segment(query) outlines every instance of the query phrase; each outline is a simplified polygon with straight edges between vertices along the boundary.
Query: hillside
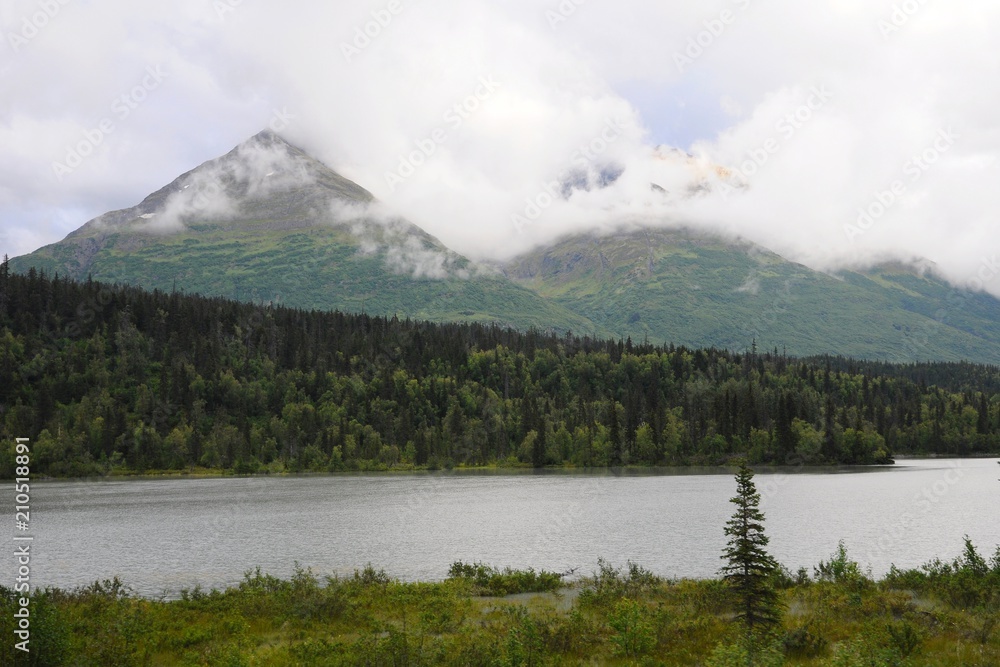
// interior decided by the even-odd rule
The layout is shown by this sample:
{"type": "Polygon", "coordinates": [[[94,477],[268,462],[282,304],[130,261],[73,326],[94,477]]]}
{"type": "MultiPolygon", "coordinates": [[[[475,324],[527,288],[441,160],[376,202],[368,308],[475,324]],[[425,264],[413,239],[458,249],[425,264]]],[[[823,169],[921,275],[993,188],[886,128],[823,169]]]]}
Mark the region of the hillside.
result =
{"type": "Polygon", "coordinates": [[[987,295],[956,291],[940,278],[901,266],[880,267],[866,273],[846,272],[834,277],[796,264],[750,242],[729,240],[683,229],[627,228],[607,236],[577,235],[529,253],[505,264],[502,271],[511,279],[621,337],[631,336],[633,340],[680,341],[735,350],[747,350],[755,339],[760,349],[778,349],[797,355],[837,354],[899,362],[931,359],[954,361],[965,359],[1000,364],[1000,302],[987,295]],[[934,319],[942,312],[947,314],[942,323],[934,319]]]}
{"type": "Polygon", "coordinates": [[[963,360],[1000,364],[1000,301],[988,295],[956,290],[927,268],[897,264],[830,275],[793,263],[758,245],[683,229],[625,227],[606,235],[579,234],[536,249],[500,266],[471,262],[407,220],[387,214],[369,192],[267,130],[222,156],[184,174],[133,207],[99,216],[59,242],[9,262],[14,271],[24,273],[31,267],[78,280],[92,278],[144,287],[310,309],[365,313],[440,322],[471,321],[547,331],[744,351],[752,346],[804,356],[831,354],[894,362],[963,360]]]}
{"type": "Polygon", "coordinates": [[[134,207],[101,215],[57,243],[10,261],[13,271],[26,272],[30,267],[77,280],[92,279],[262,303],[278,303],[306,309],[336,310],[439,321],[463,320],[493,322],[524,329],[595,331],[593,324],[447,249],[436,239],[404,219],[383,215],[370,193],[266,130],[225,155],[181,176],[134,207]]]}

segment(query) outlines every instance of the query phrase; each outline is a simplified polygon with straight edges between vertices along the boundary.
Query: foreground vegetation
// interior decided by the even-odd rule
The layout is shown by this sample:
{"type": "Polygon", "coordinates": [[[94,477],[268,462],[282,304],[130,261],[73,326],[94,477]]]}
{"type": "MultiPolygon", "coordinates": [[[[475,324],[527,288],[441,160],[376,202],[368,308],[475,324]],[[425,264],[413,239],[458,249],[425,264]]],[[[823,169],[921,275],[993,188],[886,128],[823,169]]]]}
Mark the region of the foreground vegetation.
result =
{"type": "Polygon", "coordinates": [[[436,324],[255,305],[186,295],[12,273],[0,266],[0,476],[12,476],[14,437],[31,437],[33,475],[85,476],[138,471],[226,470],[238,473],[391,469],[397,467],[716,464],[744,455],[754,464],[890,463],[893,453],[968,455],[1000,451],[1000,368],[965,364],[889,365],[840,359],[796,360],[774,351],[733,352],[519,332],[484,324],[436,324]]]}
{"type": "MultiPolygon", "coordinates": [[[[117,579],[72,591],[48,590],[33,599],[32,665],[537,665],[616,664],[724,667],[745,664],[733,598],[724,581],[662,580],[633,563],[618,569],[602,561],[593,575],[550,592],[556,574],[501,571],[478,564],[453,566],[453,576],[440,583],[403,583],[369,567],[349,577],[319,577],[299,567],[289,581],[254,572],[247,573],[242,584],[224,591],[185,591],[178,601],[138,599],[117,579]],[[508,597],[486,597],[495,591],[476,579],[481,574],[508,597]]],[[[843,548],[809,574],[780,572],[773,580],[786,613],[771,642],[757,650],[754,665],[986,667],[1000,664],[1000,551],[988,561],[969,543],[963,555],[952,562],[933,562],[915,570],[891,572],[878,582],[865,575],[843,548]]],[[[0,635],[12,636],[13,595],[11,589],[0,589],[0,635]]],[[[10,641],[0,646],[0,664],[16,664],[10,641]]]]}

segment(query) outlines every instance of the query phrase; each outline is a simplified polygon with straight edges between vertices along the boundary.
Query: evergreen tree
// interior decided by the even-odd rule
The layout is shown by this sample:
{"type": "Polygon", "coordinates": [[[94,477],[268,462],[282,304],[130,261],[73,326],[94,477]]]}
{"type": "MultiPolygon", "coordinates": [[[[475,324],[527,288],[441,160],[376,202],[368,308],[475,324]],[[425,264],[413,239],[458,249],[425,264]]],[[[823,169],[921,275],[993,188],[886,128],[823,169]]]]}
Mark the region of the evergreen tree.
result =
{"type": "MultiPolygon", "coordinates": [[[[479,465],[508,460],[516,442],[533,444],[520,457],[522,465],[619,465],[660,463],[721,464],[734,453],[769,463],[796,463],[796,452],[828,462],[891,462],[892,452],[987,454],[1000,450],[1000,368],[962,363],[889,364],[833,357],[803,361],[769,353],[743,356],[720,350],[633,344],[629,355],[624,342],[511,331],[494,324],[425,322],[244,304],[219,299],[51,278],[37,271],[21,276],[0,263],[0,443],[45,429],[62,443],[61,456],[39,459],[37,473],[55,476],[96,476],[134,465],[188,469],[212,460],[222,466],[252,456],[276,469],[379,469],[404,463],[420,465],[479,465]]],[[[0,457],[0,477],[12,475],[12,458],[0,457]]]]}
{"type": "Polygon", "coordinates": [[[617,411],[617,401],[611,401],[610,408],[610,440],[611,444],[610,463],[612,467],[622,466],[622,445],[619,425],[617,411]]]}
{"type": "Polygon", "coordinates": [[[758,508],[760,497],[753,482],[753,473],[744,459],[735,476],[737,484],[737,495],[730,499],[737,509],[726,525],[725,532],[729,539],[722,556],[726,563],[721,570],[721,574],[730,586],[737,603],[737,618],[744,626],[750,663],[752,666],[753,647],[759,634],[780,625],[782,610],[780,600],[772,582],[772,577],[779,565],[765,549],[769,541],[764,532],[764,515],[758,508]]]}
{"type": "Polygon", "coordinates": [[[532,449],[532,464],[534,468],[544,468],[547,445],[546,438],[546,420],[544,410],[539,410],[536,405],[535,412],[537,419],[537,424],[538,428],[537,433],[532,449]]]}

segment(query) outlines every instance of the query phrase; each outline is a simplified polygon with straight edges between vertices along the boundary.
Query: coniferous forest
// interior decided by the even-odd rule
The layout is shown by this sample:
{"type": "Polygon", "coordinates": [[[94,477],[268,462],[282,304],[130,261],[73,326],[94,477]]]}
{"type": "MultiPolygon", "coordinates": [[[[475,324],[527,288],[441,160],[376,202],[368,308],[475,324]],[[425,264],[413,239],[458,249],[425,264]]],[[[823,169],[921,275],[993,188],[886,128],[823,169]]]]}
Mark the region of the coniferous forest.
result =
{"type": "MultiPolygon", "coordinates": [[[[1000,368],[962,363],[890,364],[833,357],[797,359],[747,343],[747,350],[693,349],[628,340],[602,340],[472,323],[437,324],[335,312],[316,312],[89,282],[79,283],[35,273],[17,275],[0,267],[0,424],[5,448],[17,437],[33,438],[33,472],[55,476],[203,469],[241,473],[469,466],[597,466],[717,464],[742,456],[756,464],[887,464],[897,454],[975,455],[1000,452],[1000,368]]],[[[0,473],[10,477],[13,456],[2,456],[0,473]]]]}

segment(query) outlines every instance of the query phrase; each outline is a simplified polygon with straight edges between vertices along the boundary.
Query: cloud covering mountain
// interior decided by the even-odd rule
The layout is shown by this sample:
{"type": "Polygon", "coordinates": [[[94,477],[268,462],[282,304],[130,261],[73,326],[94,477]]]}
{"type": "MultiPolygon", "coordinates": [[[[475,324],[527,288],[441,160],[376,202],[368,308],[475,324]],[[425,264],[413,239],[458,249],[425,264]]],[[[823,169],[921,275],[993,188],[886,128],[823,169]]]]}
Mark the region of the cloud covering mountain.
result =
{"type": "MultiPolygon", "coordinates": [[[[1000,99],[993,37],[1000,26],[1000,5],[979,0],[947,3],[844,0],[810,3],[721,0],[696,4],[640,2],[399,0],[320,4],[300,0],[274,5],[227,0],[185,0],[162,6],[104,0],[88,3],[13,0],[0,7],[5,54],[0,68],[0,250],[16,255],[54,241],[102,211],[127,206],[186,168],[219,154],[269,125],[461,253],[478,258],[506,258],[564,234],[631,220],[653,225],[678,224],[738,234],[816,268],[862,265],[887,256],[930,258],[955,282],[1000,292],[997,221],[1000,138],[994,113],[1000,99]]],[[[158,220],[169,229],[193,202],[178,195],[176,220],[158,220]]],[[[425,265],[411,256],[402,264],[425,265]]]]}

